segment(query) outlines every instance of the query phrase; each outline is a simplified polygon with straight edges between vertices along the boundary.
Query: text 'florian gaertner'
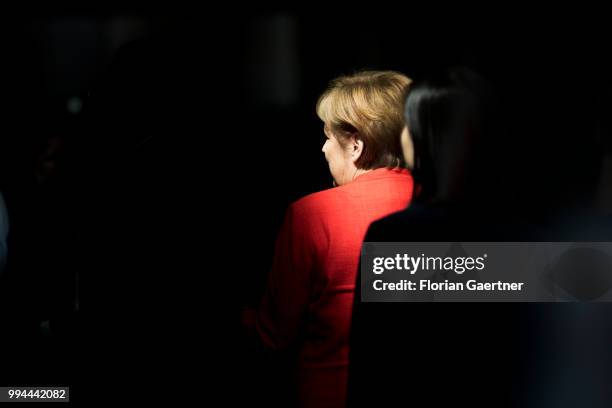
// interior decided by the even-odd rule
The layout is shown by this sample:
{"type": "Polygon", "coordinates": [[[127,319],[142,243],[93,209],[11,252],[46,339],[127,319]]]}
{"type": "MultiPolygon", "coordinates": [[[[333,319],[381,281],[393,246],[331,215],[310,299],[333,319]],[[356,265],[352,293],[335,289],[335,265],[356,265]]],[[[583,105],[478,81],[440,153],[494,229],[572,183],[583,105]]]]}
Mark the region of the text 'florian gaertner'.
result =
{"type": "MultiPolygon", "coordinates": [[[[372,270],[374,274],[379,275],[389,270],[405,271],[412,275],[420,271],[441,272],[448,272],[452,271],[461,276],[465,271],[484,271],[487,254],[477,257],[426,256],[422,254],[416,257],[405,254],[397,254],[391,257],[377,257],[373,258],[372,270]]],[[[426,279],[415,281],[403,279],[396,282],[388,282],[378,279],[373,282],[374,291],[388,290],[397,291],[461,291],[465,290],[472,291],[519,291],[523,289],[524,282],[483,282],[473,279],[462,282],[450,281],[446,279],[442,281],[426,279]]]]}

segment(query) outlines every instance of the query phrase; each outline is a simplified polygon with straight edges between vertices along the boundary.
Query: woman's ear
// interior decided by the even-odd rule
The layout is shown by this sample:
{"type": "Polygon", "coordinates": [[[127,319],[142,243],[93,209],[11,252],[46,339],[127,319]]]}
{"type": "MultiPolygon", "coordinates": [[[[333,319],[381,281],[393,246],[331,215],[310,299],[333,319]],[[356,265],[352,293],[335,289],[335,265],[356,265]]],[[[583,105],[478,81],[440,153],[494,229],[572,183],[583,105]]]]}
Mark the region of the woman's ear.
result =
{"type": "Polygon", "coordinates": [[[364,145],[363,141],[355,136],[351,137],[351,158],[354,164],[361,156],[363,151],[364,145]]]}

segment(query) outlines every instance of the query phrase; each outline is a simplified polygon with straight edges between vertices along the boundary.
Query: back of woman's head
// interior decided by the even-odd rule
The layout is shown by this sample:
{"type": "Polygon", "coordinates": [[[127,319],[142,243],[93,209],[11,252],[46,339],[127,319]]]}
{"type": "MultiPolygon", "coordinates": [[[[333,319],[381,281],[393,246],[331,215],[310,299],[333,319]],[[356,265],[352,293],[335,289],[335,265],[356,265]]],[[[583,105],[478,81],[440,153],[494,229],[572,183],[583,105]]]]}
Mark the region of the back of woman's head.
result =
{"type": "Polygon", "coordinates": [[[317,102],[317,113],[320,118],[331,131],[340,138],[341,142],[352,135],[364,142],[364,150],[356,164],[358,168],[367,169],[373,169],[381,167],[396,167],[403,163],[399,139],[404,123],[402,111],[407,89],[411,80],[402,73],[391,71],[363,71],[350,75],[342,76],[333,80],[317,102]]]}
{"type": "Polygon", "coordinates": [[[414,164],[413,173],[416,183],[421,187],[417,199],[422,202],[433,202],[464,203],[482,199],[485,193],[491,198],[493,182],[505,172],[502,157],[504,138],[497,119],[497,102],[490,85],[476,73],[465,67],[456,67],[414,81],[409,89],[405,105],[405,119],[414,148],[414,164]]]}

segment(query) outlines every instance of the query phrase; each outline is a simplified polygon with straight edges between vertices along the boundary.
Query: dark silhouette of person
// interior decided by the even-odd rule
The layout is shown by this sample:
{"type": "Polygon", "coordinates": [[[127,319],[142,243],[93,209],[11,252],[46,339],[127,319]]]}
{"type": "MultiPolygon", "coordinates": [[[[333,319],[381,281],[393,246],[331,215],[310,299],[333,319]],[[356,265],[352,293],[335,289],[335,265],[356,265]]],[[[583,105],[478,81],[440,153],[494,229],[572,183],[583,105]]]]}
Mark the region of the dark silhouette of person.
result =
{"type": "MultiPolygon", "coordinates": [[[[402,136],[404,155],[413,172],[417,186],[413,204],[407,209],[371,224],[364,242],[451,242],[534,241],[537,234],[534,229],[520,221],[520,214],[513,208],[516,180],[512,168],[513,155],[508,148],[509,139],[499,118],[498,101],[490,83],[469,68],[457,67],[416,79],[409,89],[405,106],[406,127],[402,136]]],[[[518,386],[517,379],[524,366],[519,328],[524,305],[463,303],[362,303],[356,294],[353,319],[349,376],[349,406],[398,406],[425,403],[432,406],[463,405],[478,406],[511,406],[513,393],[518,386]]]]}

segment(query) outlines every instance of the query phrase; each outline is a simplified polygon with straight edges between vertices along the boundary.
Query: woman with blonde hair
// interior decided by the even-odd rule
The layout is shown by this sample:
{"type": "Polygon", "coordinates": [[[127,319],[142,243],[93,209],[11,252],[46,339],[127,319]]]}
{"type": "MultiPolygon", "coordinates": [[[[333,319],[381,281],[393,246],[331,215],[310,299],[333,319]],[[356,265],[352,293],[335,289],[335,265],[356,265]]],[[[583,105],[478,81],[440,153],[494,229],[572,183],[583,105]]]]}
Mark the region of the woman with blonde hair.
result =
{"type": "Polygon", "coordinates": [[[400,73],[388,71],[368,71],[334,79],[317,103],[317,114],[323,122],[326,139],[322,149],[336,187],[307,196],[290,205],[277,239],[273,264],[264,296],[257,313],[256,330],[264,346],[273,350],[293,350],[297,355],[296,381],[300,406],[317,407],[344,407],[346,394],[350,323],[361,244],[371,222],[407,207],[412,196],[413,182],[410,173],[403,166],[400,137],[404,125],[403,104],[410,80],[400,73]]]}

